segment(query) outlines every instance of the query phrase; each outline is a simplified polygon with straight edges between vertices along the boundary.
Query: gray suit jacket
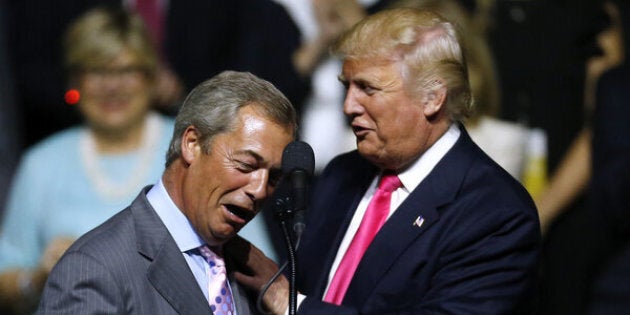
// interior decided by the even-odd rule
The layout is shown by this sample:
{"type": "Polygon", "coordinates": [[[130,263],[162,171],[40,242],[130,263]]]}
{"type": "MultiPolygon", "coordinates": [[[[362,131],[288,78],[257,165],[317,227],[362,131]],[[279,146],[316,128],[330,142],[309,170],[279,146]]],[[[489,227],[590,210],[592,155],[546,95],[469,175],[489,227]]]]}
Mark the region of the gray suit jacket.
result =
{"type": "MultiPolygon", "coordinates": [[[[39,305],[38,314],[212,314],[208,303],[174,240],[146,198],[148,186],[139,195],[131,205],[98,227],[79,238],[62,257],[49,276],[39,305]]],[[[231,280],[238,315],[253,314],[255,309],[251,307],[244,290],[231,280]]]]}

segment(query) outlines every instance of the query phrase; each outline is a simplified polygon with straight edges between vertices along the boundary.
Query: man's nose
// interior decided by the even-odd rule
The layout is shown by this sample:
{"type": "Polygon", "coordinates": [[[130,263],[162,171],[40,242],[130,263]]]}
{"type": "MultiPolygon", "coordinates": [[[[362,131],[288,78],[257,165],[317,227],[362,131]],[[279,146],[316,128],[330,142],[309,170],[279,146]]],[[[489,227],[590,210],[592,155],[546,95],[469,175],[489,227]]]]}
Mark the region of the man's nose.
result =
{"type": "Polygon", "coordinates": [[[347,90],[343,105],[343,113],[347,116],[352,117],[361,114],[363,108],[357,100],[357,88],[351,85],[347,90]]]}
{"type": "Polygon", "coordinates": [[[268,182],[269,178],[269,170],[261,169],[251,173],[250,181],[246,187],[246,191],[247,195],[255,201],[257,200],[261,200],[267,197],[268,192],[267,191],[268,182]]]}

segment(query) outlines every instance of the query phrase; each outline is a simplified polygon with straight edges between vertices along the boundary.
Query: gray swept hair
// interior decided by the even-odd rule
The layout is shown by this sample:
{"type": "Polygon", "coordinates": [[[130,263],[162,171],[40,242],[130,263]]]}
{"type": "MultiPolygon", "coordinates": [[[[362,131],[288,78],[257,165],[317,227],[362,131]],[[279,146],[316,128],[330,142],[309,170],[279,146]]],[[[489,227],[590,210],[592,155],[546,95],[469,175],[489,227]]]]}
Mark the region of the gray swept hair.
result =
{"type": "Polygon", "coordinates": [[[199,131],[202,148],[207,155],[210,151],[213,138],[217,135],[235,129],[239,109],[248,105],[255,105],[265,117],[276,123],[289,127],[295,137],[297,130],[297,121],[295,109],[287,98],[271,83],[247,72],[225,71],[200,84],[191,91],[184,101],[175,120],[174,131],[166,157],[166,167],[182,155],[181,148],[182,135],[189,126],[194,126],[199,131]]]}

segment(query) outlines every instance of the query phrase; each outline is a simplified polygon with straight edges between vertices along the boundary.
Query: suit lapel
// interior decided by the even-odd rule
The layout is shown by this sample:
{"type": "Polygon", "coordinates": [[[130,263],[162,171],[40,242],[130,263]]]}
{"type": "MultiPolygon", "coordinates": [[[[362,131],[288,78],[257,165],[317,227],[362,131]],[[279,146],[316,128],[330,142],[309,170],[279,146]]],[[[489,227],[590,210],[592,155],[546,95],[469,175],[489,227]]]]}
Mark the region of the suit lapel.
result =
{"type": "Polygon", "coordinates": [[[228,276],[229,283],[231,288],[235,306],[236,314],[243,315],[255,314],[256,306],[254,299],[250,298],[245,289],[239,285],[239,283],[234,279],[233,274],[230,273],[228,276]]]}
{"type": "Polygon", "coordinates": [[[150,261],[147,273],[148,280],[163,297],[178,313],[183,314],[203,313],[211,314],[210,308],[185,260],[175,242],[164,225],[146,199],[146,190],[135,200],[131,207],[134,218],[137,236],[139,254],[143,256],[150,261]]]}
{"type": "Polygon", "coordinates": [[[363,305],[379,281],[394,264],[398,258],[404,251],[408,250],[410,245],[436,222],[439,218],[439,208],[455,199],[471,160],[469,152],[471,140],[463,128],[460,137],[454,146],[400,206],[380,230],[366,251],[357,269],[344,299],[344,304],[353,305],[363,305]]]}

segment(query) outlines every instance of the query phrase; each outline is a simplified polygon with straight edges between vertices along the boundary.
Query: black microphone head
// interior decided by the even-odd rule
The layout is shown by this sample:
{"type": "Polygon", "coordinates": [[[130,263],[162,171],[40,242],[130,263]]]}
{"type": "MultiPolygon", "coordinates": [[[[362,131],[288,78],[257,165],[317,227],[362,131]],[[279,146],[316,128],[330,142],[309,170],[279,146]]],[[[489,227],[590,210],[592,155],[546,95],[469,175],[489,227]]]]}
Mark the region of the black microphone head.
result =
{"type": "Polygon", "coordinates": [[[313,175],[315,163],[313,150],[310,145],[305,142],[296,140],[288,144],[283,151],[282,160],[282,170],[285,175],[297,169],[305,171],[309,176],[313,175]]]}
{"type": "Polygon", "coordinates": [[[310,145],[305,142],[299,141],[293,141],[286,146],[283,152],[282,159],[282,171],[286,177],[289,191],[289,198],[285,200],[288,208],[294,211],[293,228],[298,239],[299,239],[305,226],[304,221],[304,211],[307,207],[309,196],[309,183],[314,171],[314,152],[310,145]]]}

